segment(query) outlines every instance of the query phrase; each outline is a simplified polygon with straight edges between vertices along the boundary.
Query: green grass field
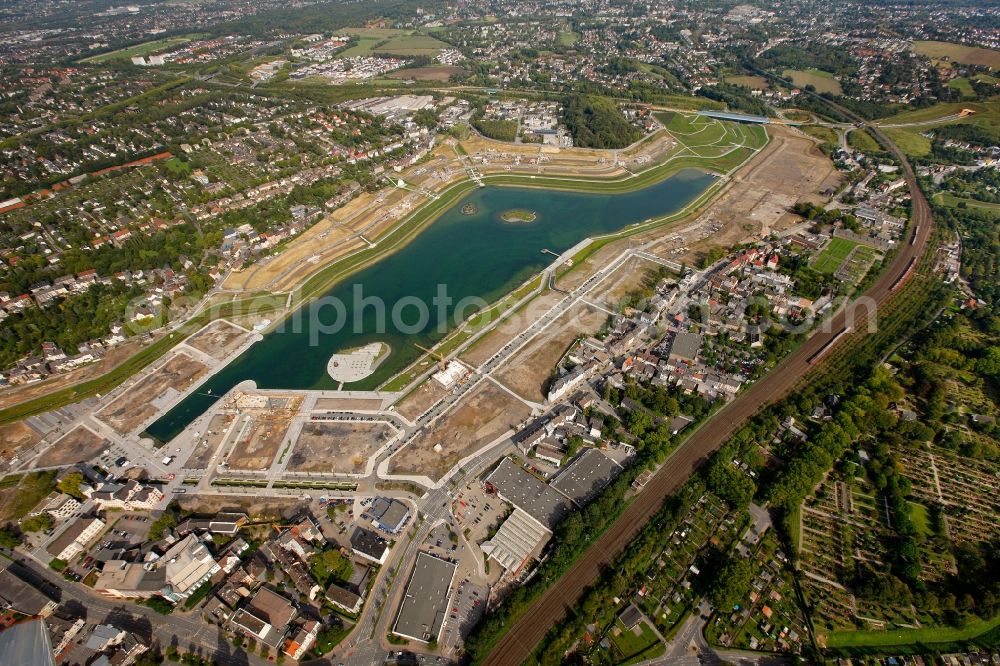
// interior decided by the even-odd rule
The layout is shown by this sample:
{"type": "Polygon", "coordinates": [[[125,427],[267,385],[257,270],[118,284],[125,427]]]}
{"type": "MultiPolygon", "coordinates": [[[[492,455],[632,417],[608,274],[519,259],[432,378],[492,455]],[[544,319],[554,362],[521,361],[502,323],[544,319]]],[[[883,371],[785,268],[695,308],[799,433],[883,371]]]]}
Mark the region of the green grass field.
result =
{"type": "Polygon", "coordinates": [[[556,42],[559,46],[569,47],[574,45],[579,40],[580,36],[579,34],[571,30],[562,30],[557,33],[556,42]]]}
{"type": "Polygon", "coordinates": [[[358,57],[370,55],[377,44],[384,40],[370,37],[361,37],[356,44],[344,50],[337,54],[338,58],[358,57]]]}
{"type": "Polygon", "coordinates": [[[799,128],[808,135],[821,141],[821,142],[835,146],[839,146],[839,138],[837,133],[833,128],[818,126],[804,126],[799,128]]]}
{"type": "Polygon", "coordinates": [[[812,265],[813,268],[821,273],[830,274],[834,273],[844,261],[852,249],[858,244],[848,239],[833,237],[825,249],[817,256],[812,265]]]}
{"type": "Polygon", "coordinates": [[[915,41],[912,46],[913,50],[918,53],[934,59],[947,59],[953,62],[965,64],[985,66],[995,70],[1000,68],[1000,51],[937,41],[915,41]]]}
{"type": "Polygon", "coordinates": [[[958,91],[965,97],[974,97],[975,95],[974,91],[970,82],[967,78],[959,77],[949,81],[948,86],[958,91]]]}
{"type": "Polygon", "coordinates": [[[797,70],[787,69],[783,71],[783,76],[791,79],[796,86],[803,88],[808,85],[813,85],[818,93],[828,92],[838,95],[842,93],[841,86],[832,73],[816,69],[797,70]]]}
{"type": "Polygon", "coordinates": [[[374,53],[410,56],[434,56],[444,49],[449,45],[430,36],[413,34],[415,35],[402,35],[392,38],[387,42],[373,49],[374,53]]]}
{"type": "Polygon", "coordinates": [[[1000,626],[1000,616],[988,622],[977,618],[961,628],[943,627],[932,627],[917,629],[906,629],[887,631],[839,631],[831,633],[827,640],[827,645],[832,648],[845,647],[887,646],[942,643],[973,639],[1000,626]]]}
{"type": "Polygon", "coordinates": [[[198,33],[165,38],[146,42],[129,47],[90,57],[79,62],[86,63],[102,64],[117,59],[129,59],[135,56],[145,56],[167,50],[205,36],[198,33]]]}
{"type": "Polygon", "coordinates": [[[972,199],[959,197],[947,192],[939,192],[934,197],[935,201],[947,207],[957,207],[963,203],[967,206],[965,207],[989,212],[996,215],[1000,215],[1000,204],[979,201],[972,199]]]}
{"type": "Polygon", "coordinates": [[[909,155],[919,157],[927,155],[930,151],[931,145],[930,140],[921,135],[939,126],[949,124],[974,124],[982,127],[1000,139],[1000,97],[993,97],[988,100],[977,102],[973,101],[941,103],[926,108],[901,113],[881,119],[878,124],[884,126],[919,123],[911,127],[887,127],[885,131],[901,149],[909,155]],[[961,117],[957,115],[964,109],[970,109],[976,113],[961,117]]]}
{"type": "Polygon", "coordinates": [[[930,139],[921,135],[918,131],[907,128],[890,128],[883,130],[890,138],[902,151],[908,155],[916,157],[921,157],[930,153],[931,147],[930,139]]]}
{"type": "Polygon", "coordinates": [[[908,502],[908,510],[911,521],[919,534],[926,536],[931,536],[932,532],[930,528],[928,510],[926,506],[922,504],[914,502],[908,502]]]}
{"type": "Polygon", "coordinates": [[[877,142],[866,130],[860,129],[854,129],[848,136],[848,142],[850,146],[865,153],[878,152],[882,150],[881,146],[877,142]]]}
{"type": "Polygon", "coordinates": [[[648,658],[645,651],[661,642],[655,634],[646,621],[641,621],[636,627],[640,630],[638,635],[632,630],[626,629],[616,622],[616,627],[621,631],[618,636],[609,635],[608,637],[620,654],[622,659],[627,659],[640,655],[648,658]]]}

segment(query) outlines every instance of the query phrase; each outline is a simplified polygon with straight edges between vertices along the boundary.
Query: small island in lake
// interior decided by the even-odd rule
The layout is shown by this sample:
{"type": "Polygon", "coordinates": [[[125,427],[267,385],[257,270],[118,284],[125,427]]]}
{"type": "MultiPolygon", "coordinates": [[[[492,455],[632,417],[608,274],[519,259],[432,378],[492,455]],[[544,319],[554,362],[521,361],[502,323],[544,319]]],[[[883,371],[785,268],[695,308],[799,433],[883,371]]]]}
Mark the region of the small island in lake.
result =
{"type": "Polygon", "coordinates": [[[475,204],[469,202],[464,205],[461,210],[462,214],[467,215],[472,215],[477,212],[477,208],[475,204]]]}
{"type": "Polygon", "coordinates": [[[511,209],[501,213],[500,217],[504,222],[513,223],[530,223],[536,221],[538,215],[533,211],[525,209],[511,209]]]}

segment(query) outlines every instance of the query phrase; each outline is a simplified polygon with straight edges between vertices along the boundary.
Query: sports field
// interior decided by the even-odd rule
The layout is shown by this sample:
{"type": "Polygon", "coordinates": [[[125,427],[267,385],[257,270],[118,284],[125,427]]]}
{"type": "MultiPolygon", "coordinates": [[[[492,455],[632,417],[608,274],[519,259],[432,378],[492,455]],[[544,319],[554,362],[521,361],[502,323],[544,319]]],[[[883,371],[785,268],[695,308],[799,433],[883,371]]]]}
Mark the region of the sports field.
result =
{"type": "Polygon", "coordinates": [[[813,268],[821,273],[830,274],[834,273],[857,243],[843,238],[834,237],[819,255],[818,254],[813,263],[813,268]]]}
{"type": "Polygon", "coordinates": [[[790,77],[793,82],[796,86],[803,87],[810,85],[814,86],[817,92],[823,93],[828,92],[838,95],[842,93],[841,86],[832,73],[816,69],[796,70],[787,69],[782,73],[786,77],[790,77]]]}
{"type": "Polygon", "coordinates": [[[986,66],[992,69],[1000,69],[1000,51],[938,41],[915,41],[912,46],[913,50],[918,53],[934,59],[947,59],[953,62],[965,64],[986,66]]]}
{"type": "Polygon", "coordinates": [[[203,37],[201,34],[190,34],[165,38],[146,42],[129,47],[101,54],[83,60],[80,62],[100,64],[117,59],[129,59],[135,56],[144,56],[161,52],[203,37]]]}

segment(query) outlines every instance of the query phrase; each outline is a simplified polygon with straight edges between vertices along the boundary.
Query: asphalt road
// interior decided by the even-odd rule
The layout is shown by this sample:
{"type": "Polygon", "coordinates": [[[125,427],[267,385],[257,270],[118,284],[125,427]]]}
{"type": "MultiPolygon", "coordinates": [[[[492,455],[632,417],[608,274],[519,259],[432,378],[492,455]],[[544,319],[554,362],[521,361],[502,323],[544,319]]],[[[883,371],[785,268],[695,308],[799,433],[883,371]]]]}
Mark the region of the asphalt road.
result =
{"type": "Polygon", "coordinates": [[[664,500],[675,491],[741,426],[762,408],[786,395],[813,367],[808,360],[829,345],[833,346],[838,333],[853,320],[855,330],[862,329],[861,322],[888,299],[896,282],[906,273],[911,259],[921,256],[929,240],[933,221],[929,205],[919,188],[912,168],[901,151],[874,126],[867,126],[900,160],[913,202],[911,231],[889,268],[852,306],[843,308],[775,369],[722,409],[682,444],[617,520],[578,560],[557,583],[546,590],[503,637],[484,661],[487,666],[514,666],[524,663],[538,643],[575,603],[586,587],[597,579],[601,568],[612,561],[661,507],[664,500]]]}

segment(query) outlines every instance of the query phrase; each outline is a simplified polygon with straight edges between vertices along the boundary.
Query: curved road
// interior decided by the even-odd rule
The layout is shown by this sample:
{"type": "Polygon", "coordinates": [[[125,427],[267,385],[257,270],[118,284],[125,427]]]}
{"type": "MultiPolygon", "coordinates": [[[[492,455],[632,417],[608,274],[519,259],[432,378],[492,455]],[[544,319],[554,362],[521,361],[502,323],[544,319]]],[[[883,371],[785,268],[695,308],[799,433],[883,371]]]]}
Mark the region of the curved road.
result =
{"type": "Polygon", "coordinates": [[[888,299],[894,287],[909,280],[911,259],[917,260],[923,253],[929,239],[933,220],[927,200],[919,188],[912,168],[903,153],[876,127],[857,118],[841,107],[834,105],[840,112],[852,117],[874,134],[900,161],[912,198],[912,225],[900,251],[886,271],[861,297],[839,311],[802,345],[771,372],[722,409],[678,448],[610,528],[584,553],[570,570],[526,611],[503,637],[484,661],[487,666],[515,666],[525,662],[544,635],[576,602],[586,587],[597,579],[601,569],[615,558],[659,509],[666,497],[674,492],[741,426],[762,408],[786,395],[812,368],[809,359],[837,343],[840,332],[853,321],[856,329],[868,317],[873,303],[876,309],[888,299]]]}

